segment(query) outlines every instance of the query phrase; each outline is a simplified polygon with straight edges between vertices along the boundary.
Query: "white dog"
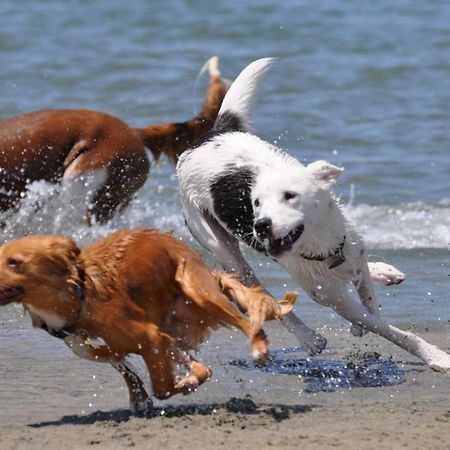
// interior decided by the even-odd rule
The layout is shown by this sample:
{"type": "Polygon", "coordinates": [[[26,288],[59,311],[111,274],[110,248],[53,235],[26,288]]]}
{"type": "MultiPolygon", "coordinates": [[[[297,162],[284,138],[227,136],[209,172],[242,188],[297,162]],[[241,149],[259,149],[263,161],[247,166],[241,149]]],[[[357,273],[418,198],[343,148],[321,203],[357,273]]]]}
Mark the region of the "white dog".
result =
{"type": "MultiPolygon", "coordinates": [[[[379,316],[379,307],[372,284],[372,279],[388,285],[404,280],[403,274],[387,264],[377,263],[368,266],[367,253],[360,235],[346,217],[330,190],[343,170],[325,161],[317,161],[305,166],[278,148],[249,133],[251,109],[259,83],[273,60],[267,58],[253,62],[237,78],[226,95],[213,130],[205,136],[200,144],[181,155],[177,167],[184,213],[187,224],[194,237],[213,254],[226,270],[238,272],[249,284],[258,282],[252,270],[240,253],[239,242],[264,252],[284,267],[304,290],[318,303],[331,307],[340,315],[352,323],[352,334],[361,335],[368,331],[379,334],[433,366],[445,369],[450,369],[450,355],[411,333],[402,331],[384,322],[379,316]],[[351,293],[354,286],[361,301],[353,299],[351,293]]],[[[287,327],[296,334],[304,348],[311,354],[319,353],[326,345],[325,339],[310,329],[291,313],[287,321],[287,327]]]]}

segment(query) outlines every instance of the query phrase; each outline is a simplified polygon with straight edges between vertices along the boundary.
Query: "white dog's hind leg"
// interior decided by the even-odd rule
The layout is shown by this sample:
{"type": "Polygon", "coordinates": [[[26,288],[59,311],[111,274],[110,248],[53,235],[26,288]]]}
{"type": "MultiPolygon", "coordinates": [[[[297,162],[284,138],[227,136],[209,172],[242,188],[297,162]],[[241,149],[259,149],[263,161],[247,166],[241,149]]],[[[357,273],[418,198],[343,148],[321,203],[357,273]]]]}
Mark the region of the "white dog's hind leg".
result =
{"type": "Polygon", "coordinates": [[[212,253],[217,260],[227,272],[237,272],[240,276],[245,285],[259,284],[259,283],[252,269],[245,260],[240,252],[238,240],[230,234],[207,212],[203,211],[187,200],[182,198],[182,204],[187,226],[196,240],[204,247],[212,253]]]}
{"type": "MultiPolygon", "coordinates": [[[[356,285],[357,292],[363,305],[373,314],[378,315],[380,310],[379,302],[378,301],[374,290],[373,285],[369,271],[368,265],[364,261],[362,269],[360,269],[361,273],[361,278],[356,285]]],[[[362,326],[356,323],[353,323],[350,330],[353,335],[358,337],[362,337],[363,335],[367,334],[368,330],[362,326]]]]}
{"type": "MultiPolygon", "coordinates": [[[[400,284],[405,278],[405,274],[401,272],[393,266],[382,262],[374,262],[372,263],[367,263],[367,269],[363,270],[361,281],[356,285],[358,293],[362,302],[372,313],[377,314],[379,313],[379,305],[371,281],[380,283],[386,286],[389,286],[395,284],[400,284]]],[[[355,336],[360,337],[367,334],[367,330],[357,324],[353,324],[351,327],[351,333],[355,336]]]]}
{"type": "Polygon", "coordinates": [[[369,262],[368,265],[370,274],[372,281],[377,282],[383,284],[387,286],[395,284],[399,284],[406,279],[406,275],[397,269],[393,266],[382,262],[369,262]]]}
{"type": "MultiPolygon", "coordinates": [[[[435,346],[430,344],[421,338],[409,332],[403,331],[387,323],[378,316],[370,312],[365,306],[351,298],[349,294],[345,293],[330,304],[337,313],[350,322],[359,324],[366,329],[387,339],[407,351],[421,359],[434,369],[445,370],[450,370],[450,355],[441,350],[435,346]]],[[[325,297],[322,297],[322,303],[326,303],[325,297]]],[[[334,293],[330,292],[330,298],[334,293]]]]}

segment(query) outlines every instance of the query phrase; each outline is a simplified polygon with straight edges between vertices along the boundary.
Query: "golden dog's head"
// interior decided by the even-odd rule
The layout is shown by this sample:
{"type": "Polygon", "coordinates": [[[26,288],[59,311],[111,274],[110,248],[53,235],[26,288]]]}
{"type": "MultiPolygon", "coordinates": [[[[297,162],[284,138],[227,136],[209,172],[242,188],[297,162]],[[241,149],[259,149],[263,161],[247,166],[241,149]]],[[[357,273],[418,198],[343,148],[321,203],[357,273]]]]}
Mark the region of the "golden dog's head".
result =
{"type": "Polygon", "coordinates": [[[78,292],[82,283],[83,271],[78,260],[80,250],[72,240],[57,236],[30,236],[10,242],[0,247],[0,306],[15,302],[21,303],[31,311],[37,310],[66,321],[78,310],[80,299],[78,292]]]}

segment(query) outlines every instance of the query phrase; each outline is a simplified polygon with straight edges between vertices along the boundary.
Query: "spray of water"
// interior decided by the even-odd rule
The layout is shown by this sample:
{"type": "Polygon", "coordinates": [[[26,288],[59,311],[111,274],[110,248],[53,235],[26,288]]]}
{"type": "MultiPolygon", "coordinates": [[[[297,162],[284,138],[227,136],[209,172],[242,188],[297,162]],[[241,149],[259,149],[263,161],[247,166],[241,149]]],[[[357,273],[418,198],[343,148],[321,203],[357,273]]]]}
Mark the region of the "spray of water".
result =
{"type": "MultiPolygon", "coordinates": [[[[164,231],[171,230],[185,239],[190,237],[180,210],[175,177],[171,176],[167,177],[163,172],[157,170],[125,211],[118,211],[112,220],[106,224],[88,224],[86,217],[86,205],[102,178],[101,174],[96,174],[75,182],[60,185],[56,185],[41,181],[30,184],[27,193],[16,210],[0,213],[0,221],[3,225],[2,242],[30,234],[59,234],[72,237],[79,243],[84,245],[120,229],[139,227],[155,227],[164,231]]],[[[355,204],[353,194],[350,201],[344,208],[347,214],[364,236],[368,248],[376,250],[425,248],[450,248],[450,198],[432,205],[419,202],[395,205],[377,205],[355,204]]]]}

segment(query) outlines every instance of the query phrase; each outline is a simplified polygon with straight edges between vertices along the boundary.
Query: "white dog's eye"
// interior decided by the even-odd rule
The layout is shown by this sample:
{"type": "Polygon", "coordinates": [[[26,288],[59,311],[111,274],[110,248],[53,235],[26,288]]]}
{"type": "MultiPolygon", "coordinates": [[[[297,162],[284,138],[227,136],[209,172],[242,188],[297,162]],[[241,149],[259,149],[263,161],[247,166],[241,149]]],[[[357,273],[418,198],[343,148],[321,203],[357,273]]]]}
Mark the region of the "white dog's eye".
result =
{"type": "Polygon", "coordinates": [[[259,199],[255,199],[254,201],[254,205],[255,207],[259,207],[260,205],[259,199]]]}
{"type": "Polygon", "coordinates": [[[287,191],[283,193],[285,201],[286,200],[290,200],[296,198],[298,194],[294,192],[290,191],[287,191]]]}

